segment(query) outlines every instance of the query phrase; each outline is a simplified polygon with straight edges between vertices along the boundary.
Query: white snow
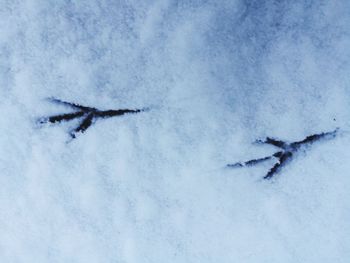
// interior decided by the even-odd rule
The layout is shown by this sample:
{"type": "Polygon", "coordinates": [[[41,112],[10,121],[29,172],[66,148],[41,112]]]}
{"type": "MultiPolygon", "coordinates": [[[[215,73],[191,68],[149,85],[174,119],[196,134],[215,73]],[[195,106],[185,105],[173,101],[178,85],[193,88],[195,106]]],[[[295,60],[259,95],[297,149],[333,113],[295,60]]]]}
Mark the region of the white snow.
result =
{"type": "Polygon", "coordinates": [[[266,0],[176,1],[164,0],[126,1],[94,0],[78,1],[28,0],[18,1],[0,0],[0,195],[0,262],[270,262],[348,262],[350,257],[350,150],[350,76],[350,2],[345,0],[333,1],[280,1],[266,0]],[[271,161],[250,168],[226,169],[225,164],[266,156],[274,152],[274,147],[252,144],[256,139],[270,136],[289,141],[301,140],[309,135],[333,130],[340,126],[340,134],[333,140],[317,142],[283,168],[272,181],[261,180],[271,166],[271,161]],[[72,111],[68,108],[47,102],[48,96],[102,109],[138,108],[151,107],[149,112],[99,120],[85,132],[70,142],[68,133],[78,122],[39,126],[37,118],[72,111]]]}

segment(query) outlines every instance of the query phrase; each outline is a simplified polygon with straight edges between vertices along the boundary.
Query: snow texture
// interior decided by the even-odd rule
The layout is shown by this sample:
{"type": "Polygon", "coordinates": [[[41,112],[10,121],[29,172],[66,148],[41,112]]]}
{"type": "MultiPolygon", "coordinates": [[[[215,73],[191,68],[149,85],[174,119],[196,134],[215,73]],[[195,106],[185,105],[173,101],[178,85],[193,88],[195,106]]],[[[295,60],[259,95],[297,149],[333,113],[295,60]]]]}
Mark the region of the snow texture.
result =
{"type": "Polygon", "coordinates": [[[200,263],[213,262],[279,262],[349,262],[350,254],[350,70],[350,1],[296,0],[292,1],[262,0],[146,0],[142,1],[130,0],[0,0],[0,170],[0,262],[196,262],[200,263]],[[340,132],[334,139],[316,143],[301,152],[270,181],[261,179],[272,164],[268,162],[251,167],[228,169],[226,164],[272,155],[275,150],[272,146],[251,144],[256,140],[269,136],[290,142],[299,141],[310,135],[333,131],[338,127],[340,132]],[[51,103],[45,99],[52,97],[104,110],[151,108],[148,112],[100,120],[72,141],[67,132],[80,124],[75,120],[58,124],[38,125],[37,118],[71,112],[68,107],[51,103]]]}

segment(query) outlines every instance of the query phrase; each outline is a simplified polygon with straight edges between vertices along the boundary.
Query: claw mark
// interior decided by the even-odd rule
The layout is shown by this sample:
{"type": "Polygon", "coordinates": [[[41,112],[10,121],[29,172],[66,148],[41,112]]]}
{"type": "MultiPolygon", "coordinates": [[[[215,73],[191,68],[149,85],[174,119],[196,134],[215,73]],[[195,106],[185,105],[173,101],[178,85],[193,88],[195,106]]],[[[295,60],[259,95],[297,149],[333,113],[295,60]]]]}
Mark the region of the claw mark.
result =
{"type": "Polygon", "coordinates": [[[95,108],[83,106],[78,104],[64,101],[54,98],[50,98],[49,100],[54,103],[59,104],[66,105],[79,111],[77,111],[72,113],[62,114],[47,117],[39,119],[39,123],[43,124],[46,123],[59,123],[65,121],[69,121],[74,119],[78,119],[82,118],[83,119],[79,125],[79,126],[72,130],[69,134],[74,139],[78,133],[84,133],[97,119],[102,118],[106,118],[118,116],[121,116],[125,114],[133,114],[149,110],[145,108],[143,109],[130,109],[108,110],[103,111],[95,108]]]}
{"type": "Polygon", "coordinates": [[[321,139],[331,139],[335,137],[338,130],[338,128],[333,131],[317,134],[311,135],[300,141],[290,143],[272,138],[268,137],[264,140],[258,140],[255,142],[262,144],[269,144],[281,149],[281,151],[279,151],[270,156],[265,157],[257,159],[253,159],[245,162],[240,162],[232,164],[228,164],[227,166],[232,168],[239,167],[252,166],[265,161],[272,159],[277,159],[277,161],[274,165],[263,178],[266,179],[270,179],[277,173],[281,170],[281,168],[293,158],[293,154],[295,154],[302,146],[311,144],[321,139]]]}

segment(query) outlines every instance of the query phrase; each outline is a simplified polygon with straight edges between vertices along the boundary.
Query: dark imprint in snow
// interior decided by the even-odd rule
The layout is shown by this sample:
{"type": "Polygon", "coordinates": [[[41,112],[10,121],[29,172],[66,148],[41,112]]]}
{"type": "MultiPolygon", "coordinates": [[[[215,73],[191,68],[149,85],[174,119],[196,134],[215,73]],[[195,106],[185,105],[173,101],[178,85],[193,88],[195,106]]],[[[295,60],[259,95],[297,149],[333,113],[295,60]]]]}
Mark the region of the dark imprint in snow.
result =
{"type": "Polygon", "coordinates": [[[239,167],[252,166],[259,163],[272,159],[277,159],[277,161],[274,165],[263,178],[266,179],[271,179],[274,175],[280,171],[282,167],[286,165],[293,157],[293,156],[300,148],[304,146],[309,145],[319,140],[330,139],[335,138],[338,128],[333,131],[317,134],[311,135],[300,141],[290,143],[272,138],[268,137],[264,140],[259,140],[255,142],[262,144],[269,144],[274,146],[280,149],[280,150],[270,156],[265,157],[257,159],[253,159],[245,162],[240,162],[232,164],[228,164],[227,166],[232,168],[239,167]]]}
{"type": "Polygon", "coordinates": [[[102,118],[108,118],[117,116],[121,116],[125,114],[133,114],[145,111],[148,109],[130,109],[108,110],[99,110],[95,108],[84,106],[77,104],[60,100],[55,98],[50,98],[49,100],[54,103],[60,104],[68,106],[77,110],[77,111],[72,113],[62,114],[41,118],[38,122],[42,124],[47,123],[59,123],[65,121],[69,121],[75,119],[82,118],[82,120],[78,127],[74,129],[69,133],[72,139],[76,138],[77,133],[84,133],[97,119],[102,118]]]}

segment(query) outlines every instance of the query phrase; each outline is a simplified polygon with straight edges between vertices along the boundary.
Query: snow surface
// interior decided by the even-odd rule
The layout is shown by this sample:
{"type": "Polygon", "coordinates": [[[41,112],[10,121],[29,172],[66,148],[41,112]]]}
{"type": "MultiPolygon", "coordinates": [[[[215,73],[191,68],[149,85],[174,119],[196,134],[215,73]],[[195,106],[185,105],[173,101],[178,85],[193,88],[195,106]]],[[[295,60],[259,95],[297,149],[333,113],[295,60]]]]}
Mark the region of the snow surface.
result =
{"type": "Polygon", "coordinates": [[[122,0],[0,0],[0,235],[0,262],[260,262],[349,262],[350,256],[350,121],[350,2],[346,0],[330,1],[222,0],[218,1],[122,0]],[[262,180],[272,163],[262,164],[251,168],[225,169],[225,164],[260,157],[273,153],[273,147],[252,145],[253,140],[270,136],[292,141],[299,140],[311,134],[334,130],[338,126],[342,132],[333,140],[316,143],[306,151],[302,152],[271,181],[262,180]],[[100,120],[75,140],[68,143],[68,132],[76,123],[42,126],[36,124],[36,118],[69,111],[66,107],[51,104],[44,98],[53,97],[103,109],[152,107],[150,112],[100,120]]]}

